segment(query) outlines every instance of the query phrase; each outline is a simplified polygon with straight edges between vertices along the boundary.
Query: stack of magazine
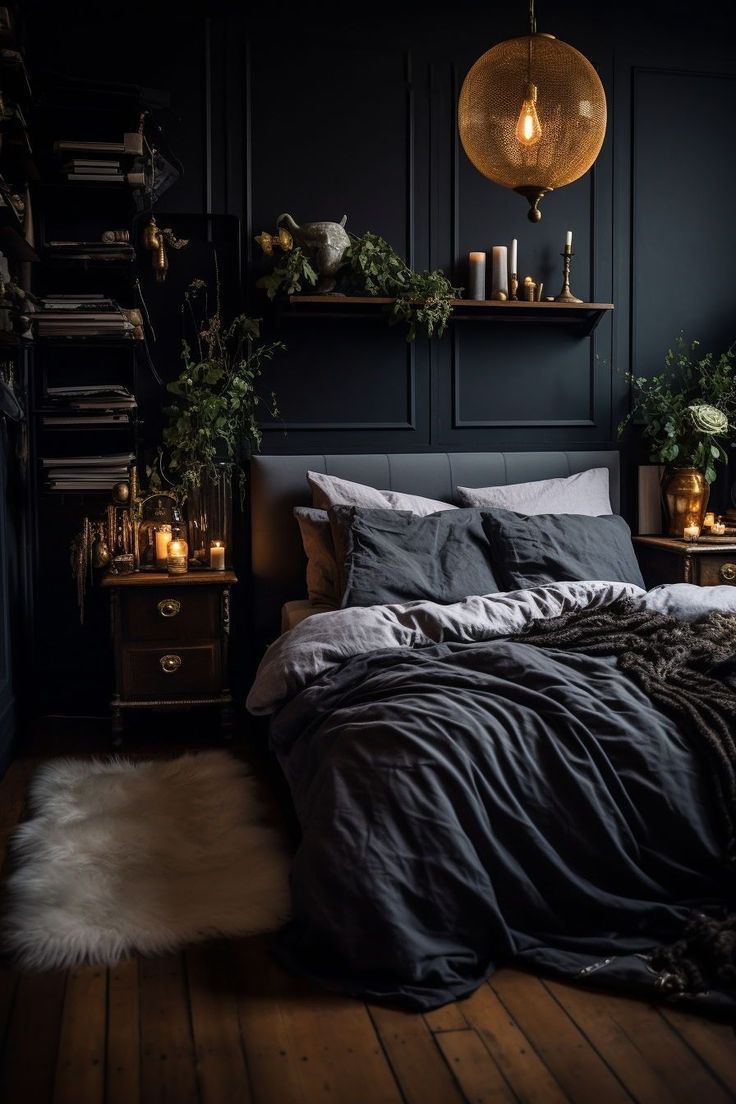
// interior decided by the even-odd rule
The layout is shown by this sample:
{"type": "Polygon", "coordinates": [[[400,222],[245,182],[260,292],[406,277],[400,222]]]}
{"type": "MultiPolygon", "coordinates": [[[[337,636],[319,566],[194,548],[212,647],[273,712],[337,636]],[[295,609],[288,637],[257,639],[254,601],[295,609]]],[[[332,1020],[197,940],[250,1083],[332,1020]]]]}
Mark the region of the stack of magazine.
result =
{"type": "Polygon", "coordinates": [[[68,337],[75,338],[143,339],[142,317],[139,310],[122,308],[116,301],[101,294],[54,294],[40,299],[36,305],[32,317],[37,338],[51,338],[68,337]]]}
{"type": "Polygon", "coordinates": [[[89,427],[130,424],[131,416],[136,410],[136,399],[125,386],[116,384],[82,386],[72,385],[48,387],[46,393],[50,410],[42,417],[43,424],[52,427],[70,426],[89,427]]]}
{"type": "Polygon", "coordinates": [[[134,459],[134,453],[121,453],[116,455],[43,458],[42,463],[46,480],[46,489],[55,492],[72,492],[89,491],[105,493],[111,490],[115,483],[127,478],[130,464],[134,459]]]}

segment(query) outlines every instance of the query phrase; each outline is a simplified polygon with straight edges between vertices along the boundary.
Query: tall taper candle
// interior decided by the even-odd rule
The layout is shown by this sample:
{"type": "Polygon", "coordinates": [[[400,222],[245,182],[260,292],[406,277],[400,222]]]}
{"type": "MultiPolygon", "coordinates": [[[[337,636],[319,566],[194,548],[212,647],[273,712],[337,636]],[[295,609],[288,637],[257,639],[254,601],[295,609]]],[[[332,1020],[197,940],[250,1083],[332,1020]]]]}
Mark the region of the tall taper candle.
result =
{"type": "Polygon", "coordinates": [[[518,243],[517,239],[512,239],[509,264],[509,270],[510,274],[518,274],[517,261],[517,247],[518,243]]]}
{"type": "Polygon", "coordinates": [[[566,233],[565,252],[572,252],[572,231],[567,231],[566,233]]]}
{"type": "Polygon", "coordinates": [[[486,253],[482,252],[470,252],[469,260],[468,298],[472,300],[485,300],[486,268],[486,253]]]}
{"type": "Polygon", "coordinates": [[[508,298],[508,272],[507,259],[508,251],[506,246],[492,246],[492,293],[491,298],[495,300],[508,298]]]}

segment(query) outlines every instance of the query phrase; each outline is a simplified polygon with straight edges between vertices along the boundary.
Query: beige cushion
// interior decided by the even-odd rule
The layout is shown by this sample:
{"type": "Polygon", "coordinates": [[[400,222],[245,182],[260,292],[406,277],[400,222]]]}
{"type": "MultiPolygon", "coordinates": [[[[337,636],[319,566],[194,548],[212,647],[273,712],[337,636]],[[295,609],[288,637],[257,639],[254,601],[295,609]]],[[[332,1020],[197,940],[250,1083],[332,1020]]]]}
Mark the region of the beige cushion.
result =
{"type": "Polygon", "coordinates": [[[321,473],[307,471],[307,477],[313,494],[313,506],[321,510],[326,510],[331,506],[342,505],[369,508],[402,510],[423,516],[443,510],[456,509],[454,504],[399,492],[378,490],[369,486],[321,473]]]}
{"type": "Polygon", "coordinates": [[[306,582],[309,601],[317,605],[336,607],[339,603],[340,594],[333,538],[329,519],[326,511],[310,507],[294,507],[294,514],[299,526],[305,554],[307,558],[306,582]]]}
{"type": "Polygon", "coordinates": [[[605,468],[595,468],[563,478],[553,478],[525,483],[479,488],[457,487],[457,494],[461,503],[468,507],[486,507],[507,510],[528,515],[551,514],[574,514],[591,516],[610,515],[612,511],[609,490],[609,470],[605,468]]]}

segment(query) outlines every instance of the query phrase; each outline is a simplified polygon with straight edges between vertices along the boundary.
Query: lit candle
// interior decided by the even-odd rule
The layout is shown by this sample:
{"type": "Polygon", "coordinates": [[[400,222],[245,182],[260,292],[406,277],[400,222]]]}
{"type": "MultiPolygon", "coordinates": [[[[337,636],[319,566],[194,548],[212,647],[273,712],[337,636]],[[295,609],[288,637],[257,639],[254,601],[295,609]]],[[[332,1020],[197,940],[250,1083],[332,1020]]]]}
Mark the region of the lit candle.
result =
{"type": "Polygon", "coordinates": [[[517,252],[518,240],[513,238],[511,246],[509,266],[509,270],[512,275],[518,273],[517,262],[517,252]]]}
{"type": "Polygon", "coordinates": [[[725,523],[720,517],[716,522],[715,520],[711,527],[711,531],[713,535],[721,536],[725,535],[726,527],[725,523]]]}
{"type": "Polygon", "coordinates": [[[223,542],[219,540],[212,540],[210,548],[210,566],[211,570],[225,571],[225,547],[223,542]]]}
{"type": "Polygon", "coordinates": [[[691,524],[684,527],[683,535],[685,540],[692,541],[696,541],[700,534],[700,527],[696,524],[691,524]]]}
{"type": "Polygon", "coordinates": [[[712,528],[715,523],[715,516],[714,512],[707,512],[704,517],[703,526],[704,529],[708,529],[712,528]]]}
{"type": "Polygon", "coordinates": [[[566,233],[565,252],[572,252],[572,231],[567,231],[566,233]]]}
{"type": "Polygon", "coordinates": [[[171,526],[161,526],[155,529],[155,556],[156,566],[165,568],[167,559],[167,548],[168,544],[171,539],[171,526]]]}
{"type": "Polygon", "coordinates": [[[486,269],[486,253],[482,252],[471,252],[469,255],[469,268],[468,297],[472,300],[485,300],[486,269]]]}
{"type": "Polygon", "coordinates": [[[186,541],[177,537],[170,540],[167,547],[167,567],[169,574],[174,575],[184,574],[188,572],[188,546],[186,541]]]}
{"type": "Polygon", "coordinates": [[[508,299],[508,250],[506,246],[492,246],[492,293],[491,298],[495,300],[501,300],[508,299]]]}

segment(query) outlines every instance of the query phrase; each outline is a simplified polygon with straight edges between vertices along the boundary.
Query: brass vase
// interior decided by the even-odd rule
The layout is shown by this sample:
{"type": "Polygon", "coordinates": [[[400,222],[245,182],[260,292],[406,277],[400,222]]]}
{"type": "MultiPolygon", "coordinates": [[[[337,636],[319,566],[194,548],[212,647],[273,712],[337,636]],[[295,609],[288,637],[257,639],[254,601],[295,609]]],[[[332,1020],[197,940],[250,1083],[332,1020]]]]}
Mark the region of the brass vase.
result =
{"type": "Polygon", "coordinates": [[[695,468],[667,468],[662,479],[662,495],[666,511],[669,536],[682,538],[685,526],[694,525],[702,528],[710,491],[703,472],[695,468]]]}

